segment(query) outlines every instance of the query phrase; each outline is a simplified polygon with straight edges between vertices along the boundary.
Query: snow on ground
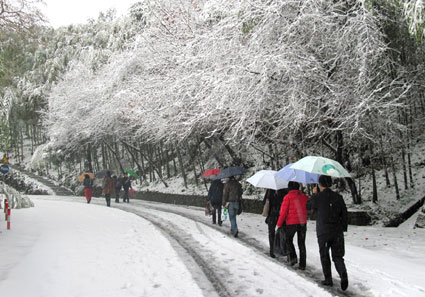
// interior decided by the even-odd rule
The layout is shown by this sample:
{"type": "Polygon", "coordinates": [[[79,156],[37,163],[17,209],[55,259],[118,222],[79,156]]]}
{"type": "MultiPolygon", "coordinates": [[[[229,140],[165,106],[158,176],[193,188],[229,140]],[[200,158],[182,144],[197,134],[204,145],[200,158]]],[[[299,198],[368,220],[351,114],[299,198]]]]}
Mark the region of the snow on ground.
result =
{"type": "Polygon", "coordinates": [[[113,297],[126,296],[165,296],[168,291],[174,296],[187,296],[186,292],[192,292],[194,296],[202,296],[201,290],[192,282],[192,277],[167,240],[149,223],[134,215],[113,209],[94,205],[37,199],[33,199],[37,207],[13,211],[12,230],[6,231],[2,228],[0,244],[0,291],[2,296],[17,297],[31,296],[35,297],[62,296],[109,296],[113,297]]]}
{"type": "MultiPolygon", "coordinates": [[[[30,196],[37,206],[33,208],[12,210],[12,230],[5,230],[5,221],[0,221],[0,291],[2,296],[14,297],[37,296],[44,297],[91,296],[217,296],[196,271],[168,237],[150,222],[134,214],[117,209],[113,203],[111,208],[104,207],[104,199],[96,198],[93,204],[87,205],[81,197],[30,196]]],[[[166,223],[166,227],[177,232],[186,232],[191,235],[189,243],[210,257],[216,268],[224,267],[221,276],[224,282],[233,277],[239,282],[237,296],[282,296],[282,291],[291,296],[331,296],[315,283],[276,261],[258,254],[255,250],[235,239],[222,233],[219,227],[210,225],[210,217],[205,217],[201,208],[132,201],[129,205],[119,204],[123,209],[144,211],[166,223]],[[195,217],[206,225],[194,222],[186,217],[162,212],[157,209],[177,211],[195,217]]],[[[425,243],[425,230],[411,228],[412,222],[407,221],[401,228],[364,227],[350,226],[346,238],[346,261],[350,283],[348,291],[361,296],[425,296],[425,286],[423,282],[425,243]]],[[[264,246],[264,252],[268,250],[267,227],[262,216],[245,213],[237,218],[241,236],[253,237],[264,246]]],[[[321,269],[316,239],[314,222],[309,222],[307,237],[307,268],[320,274],[321,269]]],[[[334,269],[333,273],[335,286],[339,286],[339,280],[334,269]]],[[[227,233],[230,223],[226,221],[221,228],[227,233]]]]}
{"type": "MultiPolygon", "coordinates": [[[[113,208],[97,205],[38,198],[33,197],[36,207],[13,211],[13,227],[11,231],[2,230],[0,245],[0,292],[8,297],[19,296],[91,296],[203,296],[203,291],[166,237],[150,223],[136,215],[113,208]]],[[[330,296],[327,292],[311,282],[304,283],[300,286],[295,285],[303,282],[302,278],[273,262],[258,268],[253,252],[231,239],[225,236],[221,241],[228,251],[238,250],[239,254],[233,256],[240,264],[233,267],[238,270],[248,259],[250,264],[242,274],[246,282],[258,281],[265,286],[265,279],[274,277],[276,284],[280,276],[285,275],[288,291],[299,296],[309,296],[311,292],[316,296],[330,296]],[[256,267],[257,274],[251,274],[251,267],[256,267]]],[[[248,287],[241,296],[256,296],[255,291],[248,287]]],[[[209,236],[223,235],[209,227],[209,236]]],[[[189,230],[199,230],[194,222],[189,230]]],[[[214,291],[206,296],[215,296],[214,291]]],[[[227,258],[222,253],[221,258],[227,258]]],[[[181,218],[176,220],[188,220],[181,218]]]]}

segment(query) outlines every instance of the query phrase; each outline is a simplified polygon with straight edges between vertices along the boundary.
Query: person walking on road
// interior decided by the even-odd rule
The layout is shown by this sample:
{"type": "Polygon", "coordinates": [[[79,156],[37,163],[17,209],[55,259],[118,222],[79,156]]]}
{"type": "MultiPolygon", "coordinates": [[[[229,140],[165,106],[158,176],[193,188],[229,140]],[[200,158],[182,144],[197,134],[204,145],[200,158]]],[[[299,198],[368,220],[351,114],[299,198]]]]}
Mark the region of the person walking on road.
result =
{"type": "Polygon", "coordinates": [[[111,195],[114,193],[115,187],[113,180],[111,176],[111,172],[107,170],[106,175],[105,177],[104,177],[102,182],[103,186],[103,192],[105,195],[106,203],[108,207],[110,207],[111,201],[111,195]]]}
{"type": "Polygon", "coordinates": [[[83,183],[84,187],[84,191],[87,202],[88,203],[90,203],[91,202],[92,194],[93,181],[92,180],[88,174],[85,174],[84,177],[83,183]]]}
{"type": "MultiPolygon", "coordinates": [[[[268,226],[268,232],[270,251],[269,249],[270,257],[275,258],[275,249],[274,251],[276,232],[276,226],[279,218],[280,210],[283,198],[288,193],[287,189],[274,190],[272,189],[267,189],[263,201],[263,206],[266,202],[268,198],[269,202],[269,210],[266,217],[265,222],[268,226]]],[[[284,238],[279,238],[279,245],[284,244],[285,241],[284,238]]],[[[282,249],[284,250],[287,248],[282,245],[282,249]]],[[[283,228],[285,227],[281,226],[283,228]]]]}
{"type": "Polygon", "coordinates": [[[119,203],[120,192],[121,190],[122,185],[121,178],[119,178],[115,175],[114,174],[113,179],[115,187],[115,202],[118,203],[119,203]]]}
{"type": "Polygon", "coordinates": [[[297,239],[299,251],[299,269],[305,270],[306,264],[306,248],[305,244],[307,227],[307,210],[306,205],[309,197],[299,190],[300,186],[298,182],[290,181],[288,184],[288,193],[284,198],[280,211],[280,215],[277,223],[278,229],[286,222],[285,234],[286,236],[286,242],[288,253],[288,261],[291,266],[297,264],[297,256],[293,241],[295,234],[297,234],[297,239]]]}
{"type": "Polygon", "coordinates": [[[122,180],[122,186],[124,191],[123,202],[125,202],[129,203],[129,189],[132,188],[131,183],[130,177],[127,172],[124,172],[124,176],[122,180]]]}
{"type": "Polygon", "coordinates": [[[307,208],[313,210],[316,214],[316,231],[318,240],[319,250],[322,268],[325,279],[321,283],[326,286],[333,286],[331,270],[331,263],[329,250],[331,250],[333,262],[341,280],[341,288],[344,292],[348,286],[348,279],[346,267],[343,258],[345,254],[344,236],[343,232],[346,232],[348,226],[347,209],[343,197],[339,194],[331,190],[332,180],[329,176],[323,175],[319,177],[319,193],[316,186],[313,190],[313,194],[307,204],[307,208]]]}
{"type": "Polygon", "coordinates": [[[212,181],[208,193],[207,201],[210,203],[213,208],[212,217],[212,223],[215,224],[218,222],[219,227],[220,226],[222,225],[221,214],[221,209],[223,201],[223,192],[224,186],[220,179],[219,179],[212,181]]]}
{"type": "Polygon", "coordinates": [[[223,192],[223,206],[228,209],[229,214],[229,218],[231,225],[231,233],[234,237],[238,237],[238,229],[236,220],[236,216],[241,208],[242,194],[243,192],[241,184],[232,176],[226,184],[225,184],[223,192]]]}

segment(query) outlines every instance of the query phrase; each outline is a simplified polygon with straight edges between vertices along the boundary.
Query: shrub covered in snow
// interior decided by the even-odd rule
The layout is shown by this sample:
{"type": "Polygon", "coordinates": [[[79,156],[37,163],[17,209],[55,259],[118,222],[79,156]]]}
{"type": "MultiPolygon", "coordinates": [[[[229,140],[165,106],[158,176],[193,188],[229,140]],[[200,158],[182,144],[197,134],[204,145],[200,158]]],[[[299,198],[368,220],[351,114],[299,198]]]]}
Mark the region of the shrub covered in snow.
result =
{"type": "Polygon", "coordinates": [[[34,205],[32,201],[25,195],[22,195],[16,190],[11,187],[0,181],[0,194],[2,194],[3,198],[4,198],[8,199],[9,205],[9,207],[14,208],[24,208],[33,207],[34,205]]]}

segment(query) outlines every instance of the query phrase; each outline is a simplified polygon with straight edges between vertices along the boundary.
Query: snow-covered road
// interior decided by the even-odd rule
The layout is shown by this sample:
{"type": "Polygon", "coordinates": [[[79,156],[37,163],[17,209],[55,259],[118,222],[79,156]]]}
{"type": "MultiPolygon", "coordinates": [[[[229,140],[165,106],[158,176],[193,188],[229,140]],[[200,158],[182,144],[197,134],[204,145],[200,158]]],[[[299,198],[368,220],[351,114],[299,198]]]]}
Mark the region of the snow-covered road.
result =
{"type": "MultiPolygon", "coordinates": [[[[307,272],[297,271],[267,256],[268,244],[266,226],[262,216],[251,214],[244,214],[238,217],[241,233],[239,240],[228,235],[229,223],[225,222],[222,227],[211,225],[209,217],[205,217],[199,208],[133,201],[129,204],[113,204],[111,208],[104,207],[104,199],[95,199],[94,203],[87,205],[81,197],[31,196],[37,207],[29,209],[13,210],[12,230],[6,232],[4,222],[0,224],[0,295],[12,297],[41,296],[45,297],[56,296],[210,296],[330,296],[334,295],[361,296],[424,296],[423,273],[424,235],[423,230],[386,229],[374,227],[351,227],[346,237],[347,249],[346,261],[350,280],[350,287],[346,294],[336,288],[328,292],[316,283],[321,273],[313,222],[309,222],[307,240],[307,272]]],[[[335,287],[340,284],[334,273],[335,287]]]]}

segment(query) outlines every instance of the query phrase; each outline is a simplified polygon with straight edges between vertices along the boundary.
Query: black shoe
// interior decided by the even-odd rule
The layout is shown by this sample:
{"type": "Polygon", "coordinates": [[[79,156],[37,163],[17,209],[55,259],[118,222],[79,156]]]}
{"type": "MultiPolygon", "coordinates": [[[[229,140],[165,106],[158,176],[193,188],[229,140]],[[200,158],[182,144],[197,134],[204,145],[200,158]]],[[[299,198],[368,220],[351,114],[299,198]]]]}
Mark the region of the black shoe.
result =
{"type": "Polygon", "coordinates": [[[216,224],[216,222],[212,222],[212,224],[216,224]]]}
{"type": "Polygon", "coordinates": [[[292,266],[296,264],[297,262],[297,258],[292,258],[294,259],[290,259],[289,264],[292,266]]]}
{"type": "Polygon", "coordinates": [[[298,268],[298,269],[303,270],[307,269],[305,268],[307,267],[299,265],[298,268]]]}
{"type": "Polygon", "coordinates": [[[344,292],[348,287],[348,278],[346,274],[344,274],[341,278],[341,288],[344,292]]]}
{"type": "Polygon", "coordinates": [[[276,258],[275,254],[271,251],[270,252],[270,257],[272,258],[276,258]]]}
{"type": "Polygon", "coordinates": [[[320,282],[322,283],[321,284],[325,286],[329,286],[332,287],[333,285],[333,284],[332,280],[324,280],[320,282]]]}
{"type": "Polygon", "coordinates": [[[222,226],[222,222],[220,222],[219,221],[218,226],[222,226]]]}
{"type": "Polygon", "coordinates": [[[238,236],[238,231],[236,231],[236,233],[234,235],[235,238],[239,237],[238,236]]]}

